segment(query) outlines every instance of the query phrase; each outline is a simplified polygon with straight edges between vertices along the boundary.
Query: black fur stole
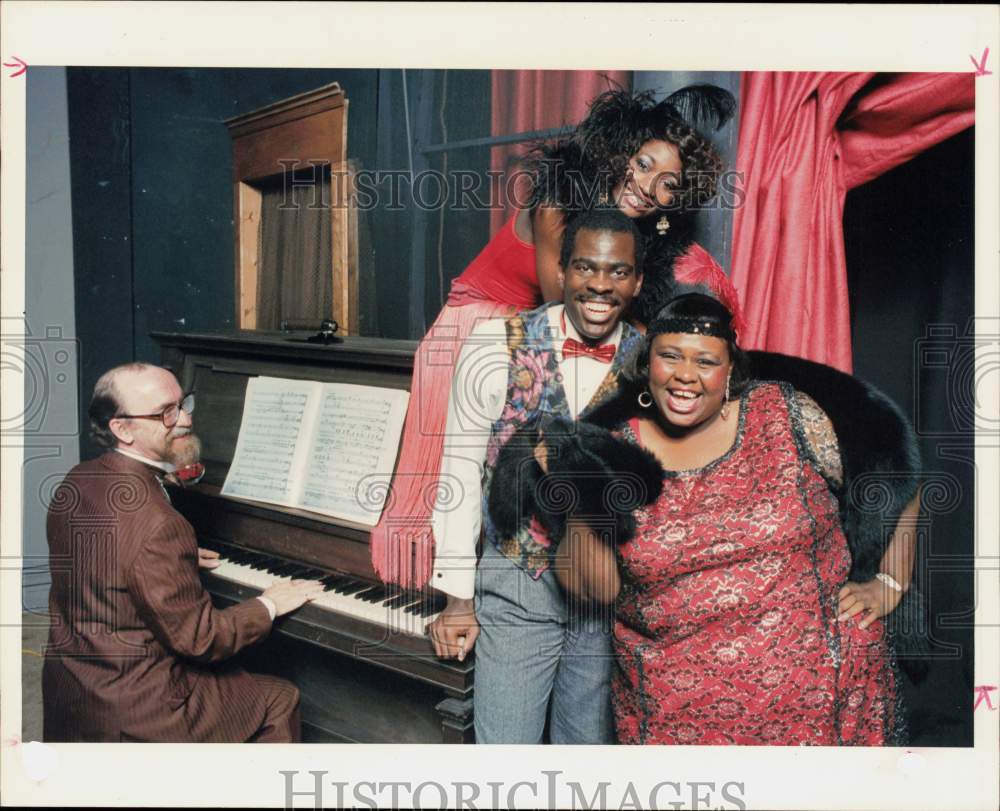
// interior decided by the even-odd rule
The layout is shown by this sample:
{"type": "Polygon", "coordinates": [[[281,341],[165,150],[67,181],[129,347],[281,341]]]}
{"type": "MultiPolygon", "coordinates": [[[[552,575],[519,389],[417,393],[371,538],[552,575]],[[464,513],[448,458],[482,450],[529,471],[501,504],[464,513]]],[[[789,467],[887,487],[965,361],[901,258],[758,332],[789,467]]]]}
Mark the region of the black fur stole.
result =
{"type": "Polygon", "coordinates": [[[532,516],[536,516],[550,538],[556,543],[564,537],[567,520],[572,517],[583,518],[610,543],[620,543],[632,539],[635,531],[634,509],[656,501],[663,487],[663,471],[658,461],[649,452],[616,437],[604,429],[582,422],[552,420],[542,428],[536,423],[520,427],[500,451],[490,486],[488,506],[496,531],[502,539],[513,538],[527,526],[532,516]],[[543,473],[533,454],[538,442],[543,440],[547,451],[547,473],[543,473]]]}

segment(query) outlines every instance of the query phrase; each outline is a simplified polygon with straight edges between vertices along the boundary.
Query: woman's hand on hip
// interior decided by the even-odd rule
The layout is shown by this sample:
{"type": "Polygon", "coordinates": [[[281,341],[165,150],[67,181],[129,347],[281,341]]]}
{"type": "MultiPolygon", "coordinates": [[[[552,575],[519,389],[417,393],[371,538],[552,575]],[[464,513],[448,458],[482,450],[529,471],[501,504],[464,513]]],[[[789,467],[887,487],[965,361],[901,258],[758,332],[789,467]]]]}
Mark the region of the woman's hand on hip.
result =
{"type": "Polygon", "coordinates": [[[838,596],[838,622],[844,622],[865,611],[858,628],[867,628],[871,623],[893,611],[901,600],[902,594],[878,579],[873,579],[863,583],[848,581],[840,590],[838,596]]]}

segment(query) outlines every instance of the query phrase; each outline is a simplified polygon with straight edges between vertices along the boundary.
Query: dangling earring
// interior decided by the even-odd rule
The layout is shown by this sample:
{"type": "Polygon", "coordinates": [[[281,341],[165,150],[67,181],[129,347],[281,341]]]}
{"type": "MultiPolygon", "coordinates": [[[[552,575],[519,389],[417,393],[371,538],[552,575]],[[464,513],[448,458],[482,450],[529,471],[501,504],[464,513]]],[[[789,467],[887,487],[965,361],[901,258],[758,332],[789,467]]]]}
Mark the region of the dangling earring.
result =
{"type": "Polygon", "coordinates": [[[605,191],[600,194],[599,199],[599,204],[603,206],[607,206],[609,204],[610,200],[608,193],[605,191]]]}
{"type": "Polygon", "coordinates": [[[641,408],[649,408],[653,403],[653,399],[649,390],[641,391],[636,399],[641,408]]]}
{"type": "Polygon", "coordinates": [[[726,387],[724,397],[724,403],[721,409],[721,416],[723,420],[727,419],[729,414],[730,387],[731,373],[727,378],[726,387]]]}
{"type": "Polygon", "coordinates": [[[669,220],[664,213],[657,221],[655,226],[656,230],[661,237],[663,235],[669,230],[670,226],[669,220]]]}

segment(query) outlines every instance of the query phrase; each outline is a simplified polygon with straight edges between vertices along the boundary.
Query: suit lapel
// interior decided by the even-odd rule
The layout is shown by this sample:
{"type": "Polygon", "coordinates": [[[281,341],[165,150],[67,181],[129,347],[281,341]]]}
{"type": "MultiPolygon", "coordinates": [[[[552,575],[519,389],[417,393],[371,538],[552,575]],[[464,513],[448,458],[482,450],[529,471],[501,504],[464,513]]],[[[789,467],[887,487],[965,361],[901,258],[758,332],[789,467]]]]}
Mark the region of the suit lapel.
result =
{"type": "Polygon", "coordinates": [[[147,488],[150,494],[158,492],[162,494],[167,504],[171,504],[171,499],[156,468],[118,452],[111,450],[99,459],[100,463],[110,470],[121,474],[135,476],[147,483],[147,488]]]}

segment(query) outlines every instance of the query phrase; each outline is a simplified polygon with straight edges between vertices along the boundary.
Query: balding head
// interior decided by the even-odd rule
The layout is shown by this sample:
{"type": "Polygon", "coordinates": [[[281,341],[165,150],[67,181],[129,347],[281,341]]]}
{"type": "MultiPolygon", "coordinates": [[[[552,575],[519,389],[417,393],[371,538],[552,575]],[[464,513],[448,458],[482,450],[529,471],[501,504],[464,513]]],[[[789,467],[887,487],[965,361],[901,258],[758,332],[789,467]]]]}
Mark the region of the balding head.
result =
{"type": "Polygon", "coordinates": [[[115,448],[118,441],[109,428],[109,421],[119,413],[128,413],[123,404],[121,389],[117,382],[120,375],[128,376],[141,373],[153,367],[146,363],[134,362],[113,368],[102,375],[95,385],[89,409],[90,427],[90,435],[94,442],[103,448],[115,448]]]}
{"type": "Polygon", "coordinates": [[[180,404],[182,391],[172,372],[149,364],[134,363],[114,368],[103,375],[96,385],[90,411],[93,435],[98,442],[106,447],[126,449],[150,460],[187,463],[192,455],[197,458],[197,440],[190,432],[191,422],[190,414],[182,409],[178,413],[176,424],[165,426],[161,416],[171,406],[180,404]]]}

